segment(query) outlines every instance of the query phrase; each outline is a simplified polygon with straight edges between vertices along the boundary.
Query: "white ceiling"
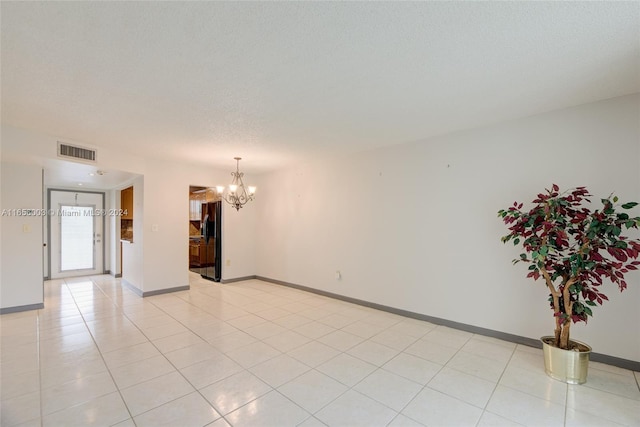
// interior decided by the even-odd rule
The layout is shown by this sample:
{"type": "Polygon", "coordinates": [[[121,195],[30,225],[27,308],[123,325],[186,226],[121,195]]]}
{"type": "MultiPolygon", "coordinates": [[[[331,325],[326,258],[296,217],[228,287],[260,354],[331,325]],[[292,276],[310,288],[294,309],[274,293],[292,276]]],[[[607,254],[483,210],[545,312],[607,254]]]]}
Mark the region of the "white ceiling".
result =
{"type": "Polygon", "coordinates": [[[248,173],[259,173],[318,156],[335,155],[428,138],[437,135],[640,91],[640,2],[14,2],[1,1],[1,94],[2,122],[98,146],[113,147],[139,155],[167,157],[208,164],[230,170],[234,168],[233,156],[242,156],[241,168],[248,173]]]}
{"type": "Polygon", "coordinates": [[[80,189],[107,189],[122,188],[131,184],[138,175],[127,172],[116,170],[103,170],[93,165],[66,161],[61,159],[43,159],[42,164],[44,171],[44,181],[48,187],[72,187],[80,189]]]}

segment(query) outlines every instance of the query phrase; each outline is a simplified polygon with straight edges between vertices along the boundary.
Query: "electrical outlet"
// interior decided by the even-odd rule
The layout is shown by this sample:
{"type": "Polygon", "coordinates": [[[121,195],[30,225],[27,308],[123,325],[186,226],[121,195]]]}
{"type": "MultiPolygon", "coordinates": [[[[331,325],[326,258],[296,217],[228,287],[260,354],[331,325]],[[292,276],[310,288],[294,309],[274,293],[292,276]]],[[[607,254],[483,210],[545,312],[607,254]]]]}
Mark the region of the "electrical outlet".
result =
{"type": "Polygon", "coordinates": [[[225,265],[227,266],[231,266],[231,260],[229,259],[227,259],[225,265]]]}
{"type": "Polygon", "coordinates": [[[341,278],[341,274],[340,270],[336,270],[335,274],[335,278],[336,280],[340,280],[341,278]]]}

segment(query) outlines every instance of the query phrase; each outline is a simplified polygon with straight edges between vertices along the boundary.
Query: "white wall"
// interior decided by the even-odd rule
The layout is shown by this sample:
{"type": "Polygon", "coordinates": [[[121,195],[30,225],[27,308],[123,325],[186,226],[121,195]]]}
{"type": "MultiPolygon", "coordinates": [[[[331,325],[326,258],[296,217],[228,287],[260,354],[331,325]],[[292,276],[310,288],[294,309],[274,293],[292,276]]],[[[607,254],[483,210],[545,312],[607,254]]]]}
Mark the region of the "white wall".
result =
{"type": "MultiPolygon", "coordinates": [[[[585,184],[598,197],[615,191],[624,200],[640,200],[640,97],[636,95],[613,99],[414,143],[395,146],[337,159],[323,160],[259,177],[260,197],[257,201],[257,274],[263,276],[427,315],[532,338],[552,333],[553,321],[544,285],[525,278],[527,267],[510,265],[518,250],[499,242],[506,231],[496,213],[516,200],[526,202],[554,182],[564,188],[585,184]],[[336,269],[342,271],[342,280],[334,279],[336,269]]],[[[573,328],[573,338],[587,341],[597,352],[640,362],[640,309],[640,274],[629,275],[629,289],[621,296],[614,286],[607,286],[610,303],[597,309],[587,328],[583,324],[573,328]]]]}
{"type": "Polygon", "coordinates": [[[0,202],[0,211],[5,210],[1,218],[1,225],[2,233],[0,243],[1,247],[0,268],[0,309],[27,306],[43,303],[43,215],[24,216],[18,216],[11,210],[18,209],[43,209],[42,188],[42,169],[34,165],[28,165],[3,162],[0,169],[2,186],[0,202]]]}
{"type": "MultiPolygon", "coordinates": [[[[227,280],[256,275],[256,231],[258,226],[256,223],[257,212],[256,201],[248,203],[238,211],[230,205],[223,201],[223,215],[222,279],[227,280]]],[[[250,176],[246,175],[244,179],[247,185],[252,184],[257,181],[250,176]]],[[[256,194],[256,198],[262,197],[259,188],[256,194]]],[[[222,181],[223,185],[229,183],[227,178],[227,181],[222,181]]]]}

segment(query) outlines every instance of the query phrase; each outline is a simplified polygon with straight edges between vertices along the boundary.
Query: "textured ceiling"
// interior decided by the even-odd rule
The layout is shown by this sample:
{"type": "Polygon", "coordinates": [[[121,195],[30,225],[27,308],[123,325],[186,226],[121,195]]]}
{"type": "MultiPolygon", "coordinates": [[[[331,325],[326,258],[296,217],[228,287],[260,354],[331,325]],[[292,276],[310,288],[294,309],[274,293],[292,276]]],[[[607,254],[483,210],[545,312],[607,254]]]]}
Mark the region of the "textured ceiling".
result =
{"type": "Polygon", "coordinates": [[[99,146],[116,147],[137,154],[177,158],[232,169],[234,156],[243,156],[242,166],[248,173],[259,173],[312,157],[349,153],[380,146],[419,140],[427,137],[640,91],[640,2],[15,2],[1,1],[1,122],[99,146]]]}

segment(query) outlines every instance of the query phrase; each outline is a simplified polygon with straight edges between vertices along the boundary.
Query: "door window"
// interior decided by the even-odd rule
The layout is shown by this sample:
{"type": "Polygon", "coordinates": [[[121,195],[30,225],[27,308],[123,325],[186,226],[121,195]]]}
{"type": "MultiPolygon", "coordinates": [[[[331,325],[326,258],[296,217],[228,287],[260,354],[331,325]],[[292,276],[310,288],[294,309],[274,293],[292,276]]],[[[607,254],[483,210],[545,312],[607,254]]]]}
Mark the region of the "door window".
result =
{"type": "Polygon", "coordinates": [[[94,243],[95,235],[94,206],[70,206],[62,205],[60,208],[60,231],[61,235],[60,268],[61,272],[72,270],[94,269],[95,261],[94,243]]]}

